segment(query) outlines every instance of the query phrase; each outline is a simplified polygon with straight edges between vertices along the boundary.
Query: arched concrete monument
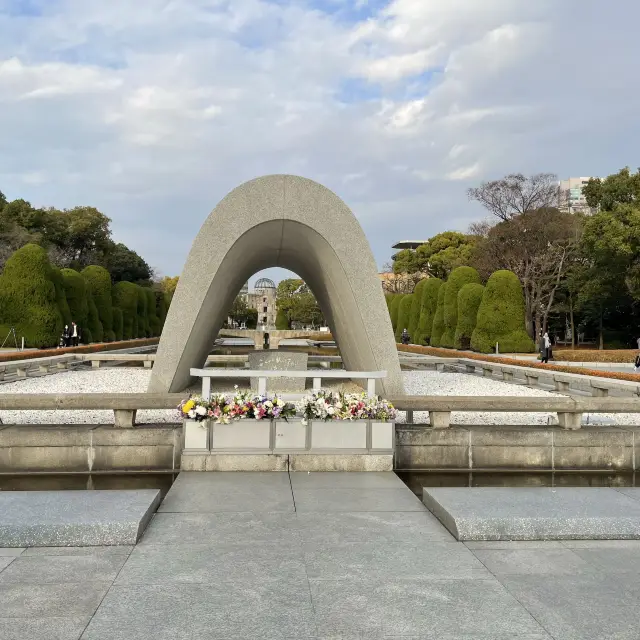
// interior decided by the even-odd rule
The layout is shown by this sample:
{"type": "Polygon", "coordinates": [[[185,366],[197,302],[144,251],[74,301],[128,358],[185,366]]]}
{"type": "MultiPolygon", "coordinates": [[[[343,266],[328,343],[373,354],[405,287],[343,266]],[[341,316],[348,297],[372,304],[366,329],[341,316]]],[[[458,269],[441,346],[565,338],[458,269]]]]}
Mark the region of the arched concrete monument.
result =
{"type": "Polygon", "coordinates": [[[292,175],[271,175],[252,180],[231,191],[207,218],[194,242],[178,284],[163,330],[148,392],[179,392],[191,382],[190,367],[202,367],[235,297],[250,276],[265,268],[279,266],[292,270],[304,279],[314,293],[333,332],[348,370],[370,371],[387,370],[388,376],[378,390],[387,395],[404,393],[396,345],[375,262],[367,240],[356,218],[342,200],[331,191],[314,181],[292,175]]]}

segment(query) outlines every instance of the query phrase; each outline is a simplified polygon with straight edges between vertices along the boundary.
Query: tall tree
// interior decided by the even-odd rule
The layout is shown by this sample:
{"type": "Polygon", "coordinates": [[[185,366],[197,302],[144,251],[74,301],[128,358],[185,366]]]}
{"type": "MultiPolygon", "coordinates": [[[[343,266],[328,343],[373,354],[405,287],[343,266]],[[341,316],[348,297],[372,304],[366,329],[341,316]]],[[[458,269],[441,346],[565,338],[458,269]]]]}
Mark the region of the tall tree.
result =
{"type": "Polygon", "coordinates": [[[144,259],[135,252],[122,243],[114,244],[112,243],[109,247],[103,266],[111,273],[112,282],[115,283],[123,281],[147,284],[151,279],[153,274],[151,269],[144,259]]]}
{"type": "Polygon", "coordinates": [[[612,211],[619,205],[640,205],[640,168],[636,174],[631,173],[628,166],[617,173],[607,177],[603,180],[596,178],[590,179],[582,190],[589,207],[606,211],[612,211]]]}
{"type": "Polygon", "coordinates": [[[482,183],[479,187],[469,189],[467,193],[470,200],[474,200],[480,203],[493,215],[503,221],[508,221],[520,214],[535,210],[556,207],[558,203],[558,180],[556,175],[551,173],[541,173],[526,177],[522,174],[511,174],[502,179],[482,183]]]}

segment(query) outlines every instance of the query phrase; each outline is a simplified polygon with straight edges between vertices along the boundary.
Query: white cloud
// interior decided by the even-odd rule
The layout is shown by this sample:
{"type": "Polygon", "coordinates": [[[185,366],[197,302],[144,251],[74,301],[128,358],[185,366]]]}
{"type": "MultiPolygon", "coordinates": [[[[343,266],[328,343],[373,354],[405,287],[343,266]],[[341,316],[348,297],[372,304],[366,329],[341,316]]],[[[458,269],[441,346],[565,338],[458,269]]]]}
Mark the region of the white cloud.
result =
{"type": "Polygon", "coordinates": [[[629,4],[508,0],[393,0],[387,3],[344,0],[325,13],[310,0],[291,2],[260,0],[109,0],[50,0],[40,16],[3,15],[0,2],[0,131],[0,189],[8,195],[58,207],[90,202],[110,215],[117,238],[132,245],[165,273],[177,273],[202,220],[225,193],[243,181],[263,173],[296,172],[321,181],[343,197],[361,219],[380,264],[388,258],[393,238],[410,230],[422,238],[449,228],[463,228],[482,212],[466,200],[467,186],[514,171],[555,171],[564,175],[596,175],[637,163],[639,90],[633,79],[640,49],[634,31],[640,8],[629,4]],[[357,23],[343,16],[348,4],[371,15],[357,23]]]}

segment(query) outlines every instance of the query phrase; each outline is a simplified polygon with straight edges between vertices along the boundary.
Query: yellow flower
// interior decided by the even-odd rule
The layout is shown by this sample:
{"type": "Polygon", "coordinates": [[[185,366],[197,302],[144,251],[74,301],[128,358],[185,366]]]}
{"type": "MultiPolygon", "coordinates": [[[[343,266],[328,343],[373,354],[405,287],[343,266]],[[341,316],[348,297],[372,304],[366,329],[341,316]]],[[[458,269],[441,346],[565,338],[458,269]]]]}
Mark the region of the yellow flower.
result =
{"type": "Polygon", "coordinates": [[[184,404],[182,409],[183,413],[188,414],[188,412],[194,408],[196,403],[192,400],[191,399],[184,404]]]}

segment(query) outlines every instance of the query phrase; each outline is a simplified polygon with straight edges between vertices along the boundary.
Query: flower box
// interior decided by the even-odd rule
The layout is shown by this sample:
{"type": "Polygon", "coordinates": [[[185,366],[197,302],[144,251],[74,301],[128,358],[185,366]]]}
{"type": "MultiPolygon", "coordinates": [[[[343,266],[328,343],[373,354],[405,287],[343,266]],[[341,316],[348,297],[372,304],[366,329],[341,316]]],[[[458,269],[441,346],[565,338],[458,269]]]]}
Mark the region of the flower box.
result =
{"type": "Polygon", "coordinates": [[[222,450],[260,450],[269,451],[271,448],[271,421],[267,420],[256,420],[244,419],[246,420],[235,421],[228,424],[221,424],[213,423],[211,429],[211,450],[217,451],[222,450]]]}
{"type": "Polygon", "coordinates": [[[274,430],[274,449],[279,451],[284,450],[306,450],[307,446],[307,435],[308,429],[306,424],[304,424],[300,418],[290,418],[287,420],[273,420],[274,430]]]}
{"type": "Polygon", "coordinates": [[[184,438],[183,449],[191,451],[209,451],[209,421],[200,421],[185,419],[183,429],[183,440],[184,438]]]}

